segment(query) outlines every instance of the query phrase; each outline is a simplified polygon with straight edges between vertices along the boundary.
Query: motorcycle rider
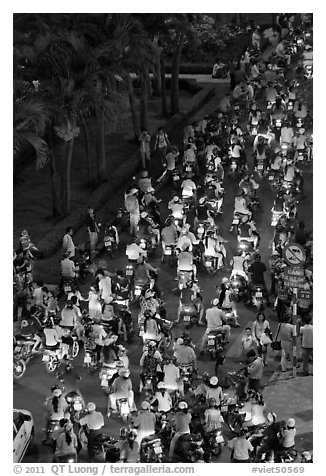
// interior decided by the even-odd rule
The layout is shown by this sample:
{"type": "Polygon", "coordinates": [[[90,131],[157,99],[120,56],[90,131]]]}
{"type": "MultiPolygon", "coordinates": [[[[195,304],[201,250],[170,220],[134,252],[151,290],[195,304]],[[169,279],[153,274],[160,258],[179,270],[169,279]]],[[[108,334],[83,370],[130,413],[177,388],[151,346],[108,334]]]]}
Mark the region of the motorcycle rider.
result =
{"type": "Polygon", "coordinates": [[[158,224],[154,222],[146,211],[142,211],[140,215],[140,219],[138,225],[138,230],[137,235],[138,239],[142,240],[150,241],[153,246],[157,245],[160,240],[160,233],[158,228],[158,224]]]}
{"type": "Polygon", "coordinates": [[[150,404],[152,405],[157,403],[157,411],[163,413],[169,413],[172,408],[172,399],[168,391],[166,390],[164,382],[158,382],[157,386],[157,390],[153,398],[151,399],[150,404]]]}
{"type": "Polygon", "coordinates": [[[190,253],[193,249],[193,245],[196,244],[197,240],[195,236],[190,230],[190,224],[186,223],[185,224],[182,229],[181,229],[179,238],[177,242],[176,247],[181,250],[184,248],[189,247],[189,248],[190,253]]]}
{"type": "Polygon", "coordinates": [[[85,432],[87,436],[88,444],[88,454],[89,462],[93,462],[94,453],[94,449],[93,449],[95,437],[99,434],[101,429],[104,425],[104,419],[102,413],[96,410],[96,406],[94,402],[89,402],[86,407],[87,413],[84,417],[82,417],[79,421],[80,426],[85,428],[85,432]]]}
{"type": "Polygon", "coordinates": [[[150,309],[146,309],[144,312],[144,328],[143,341],[146,342],[147,340],[154,341],[159,341],[160,337],[160,330],[157,322],[154,315],[150,309]]]}
{"type": "Polygon", "coordinates": [[[132,389],[132,382],[130,378],[130,373],[129,369],[123,368],[119,370],[119,376],[113,381],[112,386],[113,393],[109,394],[108,411],[108,418],[110,414],[110,407],[114,413],[117,411],[117,407],[116,402],[119,399],[127,398],[128,399],[130,411],[134,411],[135,407],[134,400],[134,393],[132,389]]]}
{"type": "Polygon", "coordinates": [[[140,178],[138,180],[137,186],[141,194],[146,194],[149,189],[152,188],[151,178],[150,178],[147,170],[142,170],[140,174],[140,178]]]}
{"type": "Polygon", "coordinates": [[[181,184],[181,193],[183,198],[192,198],[194,204],[196,204],[196,196],[197,188],[195,183],[192,179],[191,181],[192,174],[188,172],[185,174],[185,178],[181,184]]]}
{"type": "Polygon", "coordinates": [[[140,458],[140,444],[136,441],[137,435],[137,430],[133,428],[128,431],[126,439],[121,442],[120,451],[120,462],[127,463],[138,463],[140,458]]]}
{"type": "Polygon", "coordinates": [[[73,424],[69,421],[64,424],[63,430],[56,438],[55,443],[56,441],[56,447],[54,457],[54,462],[60,462],[64,461],[68,457],[74,457],[75,462],[77,462],[77,453],[78,441],[76,436],[73,430],[73,424]]]}
{"type": "Polygon", "coordinates": [[[232,271],[230,277],[230,279],[238,275],[242,276],[246,281],[247,283],[249,279],[247,272],[248,268],[248,264],[250,259],[250,254],[240,249],[238,252],[238,255],[233,256],[232,260],[231,258],[230,264],[232,267],[232,271]]]}
{"type": "Polygon", "coordinates": [[[265,295],[266,295],[267,305],[269,305],[269,299],[267,289],[265,282],[264,274],[267,270],[265,264],[261,262],[261,256],[258,252],[255,257],[255,261],[249,266],[248,271],[251,275],[251,282],[249,283],[249,287],[252,288],[252,285],[262,285],[264,289],[265,295]]]}
{"type": "Polygon", "coordinates": [[[252,212],[248,209],[244,191],[242,191],[235,197],[234,204],[234,213],[237,213],[241,215],[249,215],[250,219],[252,216],[252,212]]]}
{"type": "Polygon", "coordinates": [[[161,220],[159,210],[159,205],[162,201],[162,199],[158,199],[154,196],[155,191],[153,187],[150,187],[144,195],[141,201],[141,202],[144,207],[144,211],[147,211],[153,218],[155,222],[159,225],[161,225],[161,220]]]}
{"type": "Polygon", "coordinates": [[[83,407],[85,407],[85,402],[79,388],[79,383],[82,378],[73,368],[71,362],[68,361],[65,366],[63,370],[57,372],[57,378],[64,387],[65,396],[72,392],[76,393],[81,397],[82,401],[83,407]]]}
{"type": "Polygon", "coordinates": [[[285,450],[287,451],[295,448],[295,439],[297,430],[296,430],[295,426],[296,422],[294,418],[292,417],[290,418],[289,418],[286,424],[286,428],[285,429],[281,429],[279,436],[281,449],[285,450]]]}
{"type": "Polygon", "coordinates": [[[218,269],[224,266],[224,264],[226,257],[226,250],[224,245],[227,241],[218,235],[218,226],[212,229],[208,229],[206,235],[204,242],[204,255],[213,257],[217,259],[217,267],[218,269]]]}
{"type": "Polygon", "coordinates": [[[193,260],[194,260],[193,254],[190,251],[190,247],[185,244],[181,247],[181,251],[178,256],[177,273],[178,274],[183,271],[192,271],[193,275],[193,279],[196,279],[196,274],[197,270],[193,260]]]}
{"type": "Polygon", "coordinates": [[[190,433],[190,425],[192,417],[188,410],[188,405],[185,401],[181,401],[178,405],[178,411],[174,415],[173,421],[176,431],[171,441],[169,451],[169,458],[171,462],[174,454],[174,450],[176,446],[177,442],[181,435],[190,433]]]}
{"type": "Polygon", "coordinates": [[[133,281],[134,283],[138,282],[142,282],[145,286],[153,284],[153,280],[151,276],[150,272],[154,273],[156,276],[158,269],[153,267],[146,261],[145,260],[144,256],[140,256],[137,261],[137,263],[135,267],[134,268],[133,281]]]}
{"type": "Polygon", "coordinates": [[[66,355],[68,355],[69,345],[65,343],[62,343],[61,339],[62,335],[61,328],[58,326],[54,326],[53,322],[50,317],[46,322],[44,327],[43,332],[45,336],[45,345],[47,349],[55,351],[58,349],[59,351],[59,358],[62,359],[66,355]]]}
{"type": "Polygon", "coordinates": [[[206,388],[205,396],[207,401],[212,398],[215,400],[215,405],[219,406],[222,404],[223,400],[223,392],[221,386],[217,385],[219,381],[217,376],[212,376],[209,381],[208,385],[206,388]]]}
{"type": "Polygon", "coordinates": [[[286,121],[281,129],[280,145],[285,144],[291,147],[294,141],[294,135],[293,128],[289,125],[288,121],[286,121]]]}
{"type": "Polygon", "coordinates": [[[127,256],[130,263],[136,263],[140,256],[146,256],[147,252],[144,249],[139,246],[139,242],[138,238],[134,237],[131,244],[127,245],[126,250],[126,256],[127,256]]]}
{"type": "Polygon", "coordinates": [[[61,312],[61,314],[60,327],[69,329],[70,331],[74,330],[77,322],[77,314],[75,309],[73,308],[73,304],[71,300],[67,300],[67,301],[64,307],[61,312]]]}
{"type": "Polygon", "coordinates": [[[201,324],[203,319],[204,311],[204,307],[202,301],[201,293],[200,289],[197,284],[191,280],[186,283],[184,283],[183,287],[180,291],[180,295],[178,311],[176,323],[180,323],[180,316],[183,305],[187,305],[191,304],[195,307],[199,315],[199,324],[201,324]]]}
{"type": "Polygon", "coordinates": [[[211,224],[209,225],[213,225],[215,224],[214,219],[209,209],[208,208],[206,201],[206,196],[199,198],[198,203],[198,205],[196,209],[196,215],[194,219],[194,228],[196,231],[199,223],[199,222],[203,222],[207,221],[211,224]]]}
{"type": "Polygon", "coordinates": [[[207,309],[205,316],[206,322],[207,327],[203,335],[201,343],[201,354],[203,353],[206,346],[208,340],[208,336],[211,332],[218,331],[222,331],[225,335],[227,341],[229,341],[230,334],[231,328],[228,324],[225,324],[226,320],[226,315],[222,310],[218,308],[219,300],[216,298],[211,301],[212,307],[207,309]]]}
{"type": "Polygon", "coordinates": [[[47,429],[50,421],[58,421],[66,417],[66,410],[68,409],[68,405],[62,393],[62,390],[55,386],[51,388],[52,395],[45,400],[44,404],[46,411],[45,416],[45,421],[46,439],[41,443],[46,444],[52,444],[52,442],[48,436],[47,429]]]}
{"type": "Polygon", "coordinates": [[[31,350],[31,353],[36,353],[37,351],[37,347],[41,344],[42,340],[40,336],[38,334],[42,329],[42,327],[38,321],[31,314],[31,317],[27,319],[23,319],[21,322],[20,327],[20,331],[19,333],[24,339],[29,340],[33,340],[34,342],[33,346],[31,350]]]}
{"type": "Polygon", "coordinates": [[[153,383],[153,389],[155,389],[157,385],[158,380],[162,377],[162,356],[156,348],[156,342],[152,341],[148,342],[147,350],[143,354],[140,360],[140,366],[142,367],[142,371],[140,374],[140,381],[139,392],[141,392],[147,378],[151,378],[153,383]]]}
{"type": "Polygon", "coordinates": [[[180,378],[180,370],[178,366],[176,366],[176,361],[175,357],[166,356],[164,360],[163,370],[164,376],[163,380],[164,384],[168,391],[178,391],[183,398],[184,393],[183,382],[180,378]]]}
{"type": "Polygon", "coordinates": [[[151,406],[149,402],[145,400],[145,401],[141,402],[141,408],[137,415],[133,420],[133,425],[137,430],[137,435],[136,440],[141,446],[142,439],[148,436],[155,434],[155,429],[156,419],[155,415],[151,410],[151,406]]]}
{"type": "Polygon", "coordinates": [[[171,218],[168,218],[165,223],[166,226],[162,229],[161,234],[161,243],[163,251],[163,254],[161,259],[162,263],[164,261],[164,257],[166,246],[167,245],[175,246],[177,241],[178,237],[177,229],[171,218]]]}
{"type": "Polygon", "coordinates": [[[76,272],[74,260],[70,259],[70,252],[66,251],[68,252],[65,252],[60,264],[61,266],[61,272],[62,278],[61,282],[66,281],[64,280],[75,282],[73,283],[77,286],[76,272]]]}
{"type": "Polygon", "coordinates": [[[206,433],[212,432],[213,431],[220,430],[223,420],[219,408],[218,410],[219,403],[218,405],[215,399],[215,398],[210,397],[208,400],[208,407],[205,411],[204,416],[205,421],[204,428],[206,433]]]}
{"type": "Polygon", "coordinates": [[[184,339],[180,338],[177,341],[177,347],[173,354],[176,359],[177,366],[178,365],[186,365],[190,364],[193,366],[193,370],[196,370],[197,366],[196,359],[196,355],[193,348],[189,345],[185,345],[184,339]]]}
{"type": "Polygon", "coordinates": [[[218,303],[219,306],[223,311],[232,309],[232,325],[235,327],[240,327],[240,325],[238,321],[238,315],[237,310],[236,303],[233,298],[233,293],[230,287],[230,283],[228,280],[223,282],[222,283],[220,290],[218,303]]]}
{"type": "Polygon", "coordinates": [[[185,222],[186,217],[185,216],[184,210],[184,206],[180,198],[176,195],[175,195],[172,200],[168,203],[168,207],[171,211],[171,215],[175,218],[181,220],[185,222]]]}
{"type": "Polygon", "coordinates": [[[242,240],[253,243],[253,249],[257,251],[260,238],[257,229],[253,220],[247,215],[243,215],[241,218],[239,223],[237,227],[237,240],[240,244],[242,240]]]}

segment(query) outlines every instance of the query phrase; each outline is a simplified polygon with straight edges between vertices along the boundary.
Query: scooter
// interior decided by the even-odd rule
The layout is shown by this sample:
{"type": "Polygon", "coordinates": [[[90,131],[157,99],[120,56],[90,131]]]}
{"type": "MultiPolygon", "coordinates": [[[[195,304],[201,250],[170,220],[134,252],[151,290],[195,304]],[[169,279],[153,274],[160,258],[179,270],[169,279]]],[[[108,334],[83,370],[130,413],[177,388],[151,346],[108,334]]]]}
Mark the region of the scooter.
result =
{"type": "Polygon", "coordinates": [[[143,463],[162,463],[163,452],[161,440],[160,438],[156,438],[154,434],[153,436],[146,437],[142,440],[141,444],[140,455],[140,461],[143,463]]]}

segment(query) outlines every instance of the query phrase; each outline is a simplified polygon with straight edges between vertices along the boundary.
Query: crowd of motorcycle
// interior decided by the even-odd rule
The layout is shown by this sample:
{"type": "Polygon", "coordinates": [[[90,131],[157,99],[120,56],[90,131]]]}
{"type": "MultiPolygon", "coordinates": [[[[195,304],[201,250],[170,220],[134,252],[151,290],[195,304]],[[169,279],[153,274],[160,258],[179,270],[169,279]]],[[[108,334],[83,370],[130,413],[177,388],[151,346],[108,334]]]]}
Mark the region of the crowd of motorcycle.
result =
{"type": "MultiPolygon", "coordinates": [[[[311,126],[304,102],[299,96],[300,85],[297,79],[289,80],[287,76],[288,60],[281,56],[272,56],[266,64],[273,80],[254,83],[254,97],[250,98],[245,87],[225,113],[216,112],[184,128],[183,150],[170,145],[161,157],[164,171],[159,180],[159,187],[171,187],[173,192],[164,214],[146,169],[129,185],[125,195],[125,206],[119,210],[115,221],[106,225],[103,243],[104,251],[113,259],[121,248],[120,235],[126,229],[130,230],[133,240],[125,249],[128,260],[125,270],[112,273],[108,271],[104,260],[95,264],[88,250],[80,247],[73,258],[66,253],[61,263],[62,277],[58,292],[32,279],[32,263],[37,250],[24,230],[20,244],[22,251],[14,260],[16,282],[20,292],[16,303],[20,314],[20,330],[14,339],[14,379],[23,379],[29,361],[41,354],[47,373],[57,372],[58,383],[46,403],[45,443],[55,447],[56,438],[72,423],[79,428],[77,449],[88,448],[89,461],[163,462],[209,462],[220,455],[227,440],[246,440],[251,461],[274,462],[313,461],[310,454],[297,455],[295,448],[295,421],[279,422],[275,414],[265,415],[262,395],[250,378],[250,367],[257,356],[263,357],[263,347],[276,342],[270,332],[266,332],[258,344],[258,354],[245,356],[246,365],[238,371],[219,376],[232,327],[239,327],[237,305],[241,300],[261,313],[270,303],[271,294],[276,298],[274,305],[280,322],[292,315],[293,303],[297,303],[301,320],[311,311],[311,303],[288,284],[285,277],[290,264],[283,252],[293,243],[306,258],[303,287],[308,295],[312,289],[312,238],[298,219],[297,206],[304,195],[302,170],[311,163],[313,154],[311,126]],[[212,323],[205,316],[199,275],[203,272],[213,277],[220,269],[227,269],[225,241],[218,225],[218,218],[223,212],[224,180],[226,174],[237,191],[229,227],[237,238],[238,252],[232,257],[230,277],[224,279],[211,305],[212,323]],[[107,417],[114,415],[124,421],[119,440],[103,433],[101,420],[92,401],[86,405],[71,364],[82,348],[84,353],[84,367],[99,378],[99,386],[107,396],[107,417]],[[260,235],[255,220],[261,208],[260,185],[267,180],[276,195],[270,217],[274,232],[270,244],[271,291],[267,289],[264,274],[267,270],[259,255],[260,235]],[[175,293],[180,296],[175,322],[167,319],[162,291],[159,287],[159,269],[151,266],[148,260],[160,245],[162,249],[162,262],[177,268],[175,293]],[[141,409],[137,412],[130,373],[127,346],[137,333],[143,341],[139,392],[144,396],[141,409]],[[207,326],[200,351],[210,354],[216,365],[215,375],[198,375],[196,348],[192,341],[191,330],[194,325],[207,326]],[[89,276],[93,279],[86,299],[80,292],[80,286],[89,276]],[[253,153],[253,173],[249,171],[247,152],[251,146],[253,153]],[[182,328],[181,336],[173,340],[172,328],[182,328]]],[[[297,35],[290,32],[286,40],[292,63],[299,60],[310,47],[312,39],[311,29],[297,35]]],[[[59,457],[59,461],[77,461],[76,450],[59,457]]],[[[305,81],[312,79],[312,67],[305,63],[305,81]]],[[[237,443],[230,443],[231,457],[236,463],[237,443]]],[[[251,52],[255,62],[261,52],[251,52]]]]}

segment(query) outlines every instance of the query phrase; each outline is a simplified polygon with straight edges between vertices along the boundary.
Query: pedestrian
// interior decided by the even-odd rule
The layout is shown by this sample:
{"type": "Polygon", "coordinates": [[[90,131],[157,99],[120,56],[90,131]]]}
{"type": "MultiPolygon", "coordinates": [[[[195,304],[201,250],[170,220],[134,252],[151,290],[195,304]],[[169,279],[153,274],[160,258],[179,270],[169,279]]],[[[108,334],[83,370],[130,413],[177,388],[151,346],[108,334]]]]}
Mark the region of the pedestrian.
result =
{"type": "Polygon", "coordinates": [[[138,225],[140,218],[140,214],[139,203],[137,194],[139,189],[133,188],[125,194],[125,207],[129,214],[130,220],[130,232],[131,238],[136,238],[138,230],[138,225]]]}
{"type": "Polygon", "coordinates": [[[78,443],[77,438],[73,430],[73,425],[69,420],[64,426],[64,431],[60,433],[56,439],[56,449],[54,457],[54,461],[59,462],[61,461],[61,458],[74,455],[77,463],[77,449],[78,443]]]}
{"type": "Polygon", "coordinates": [[[312,359],[313,353],[313,327],[311,321],[311,316],[306,316],[303,320],[304,325],[300,328],[301,344],[302,353],[303,367],[303,374],[307,377],[309,374],[309,361],[311,357],[312,359]]]}
{"type": "Polygon", "coordinates": [[[249,388],[257,392],[259,391],[260,383],[263,374],[264,364],[260,354],[257,355],[254,350],[250,350],[247,354],[247,358],[251,361],[250,362],[247,368],[249,380],[248,383],[249,388]]]}
{"type": "Polygon", "coordinates": [[[163,127],[160,127],[156,135],[155,148],[155,150],[159,152],[161,159],[163,165],[164,165],[167,148],[170,143],[168,136],[163,127]]]}
{"type": "Polygon", "coordinates": [[[291,316],[285,315],[281,324],[280,329],[281,353],[281,367],[282,373],[292,369],[287,368],[287,360],[291,360],[289,361],[292,362],[293,356],[293,337],[295,334],[295,326],[289,322],[291,316]]]}
{"type": "Polygon", "coordinates": [[[258,346],[258,350],[262,355],[264,365],[266,365],[267,347],[272,342],[271,338],[271,334],[270,325],[268,319],[267,321],[264,312],[258,312],[256,319],[253,324],[253,334],[258,346]]]}
{"type": "Polygon", "coordinates": [[[151,137],[150,135],[144,127],[138,137],[140,145],[141,165],[144,170],[147,166],[149,166],[150,160],[150,143],[151,137]]]}
{"type": "Polygon", "coordinates": [[[66,232],[63,238],[63,241],[62,245],[64,252],[69,252],[69,257],[72,258],[75,256],[75,245],[72,238],[73,234],[73,229],[70,225],[66,228],[66,232]]]}
{"type": "Polygon", "coordinates": [[[236,60],[232,60],[229,66],[230,84],[230,90],[233,91],[235,87],[236,83],[235,82],[235,73],[234,75],[236,68],[236,60]]]}
{"type": "Polygon", "coordinates": [[[89,462],[93,462],[94,452],[93,446],[95,437],[99,434],[100,430],[104,425],[104,420],[103,416],[100,412],[96,411],[96,404],[90,401],[87,405],[87,409],[88,413],[82,418],[79,421],[80,426],[86,427],[86,432],[88,440],[88,454],[89,462]]]}
{"type": "Polygon", "coordinates": [[[255,339],[251,328],[250,327],[246,327],[243,335],[241,339],[241,358],[244,358],[246,363],[250,363],[250,359],[248,356],[248,352],[253,351],[255,352],[256,346],[256,339],[255,339]]]}
{"type": "Polygon", "coordinates": [[[94,210],[91,206],[89,207],[88,208],[88,214],[86,220],[87,232],[88,230],[90,244],[91,260],[94,257],[97,243],[98,241],[98,235],[99,231],[100,223],[98,223],[95,217],[94,210]]]}

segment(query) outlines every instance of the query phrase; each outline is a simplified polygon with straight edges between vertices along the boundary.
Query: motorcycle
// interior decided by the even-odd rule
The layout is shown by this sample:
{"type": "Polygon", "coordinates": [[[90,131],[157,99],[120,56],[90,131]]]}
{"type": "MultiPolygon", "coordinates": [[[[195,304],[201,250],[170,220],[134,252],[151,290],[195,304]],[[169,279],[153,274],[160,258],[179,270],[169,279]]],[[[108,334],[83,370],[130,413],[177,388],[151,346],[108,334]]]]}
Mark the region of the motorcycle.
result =
{"type": "MultiPolygon", "coordinates": [[[[62,354],[61,348],[54,350],[45,347],[43,353],[42,362],[45,362],[45,367],[47,372],[50,373],[54,372],[61,364],[65,358],[62,354]]],[[[76,334],[69,337],[72,339],[72,344],[71,349],[68,350],[68,355],[70,352],[69,358],[73,359],[78,355],[79,351],[79,345],[76,334]]]]}
{"type": "Polygon", "coordinates": [[[173,184],[174,188],[177,188],[179,185],[181,180],[180,173],[180,172],[178,168],[176,168],[172,170],[172,176],[173,184]]]}
{"type": "Polygon", "coordinates": [[[16,343],[14,349],[14,354],[18,357],[24,360],[27,365],[31,358],[37,355],[40,355],[43,351],[43,345],[42,341],[38,343],[38,344],[35,351],[32,351],[35,341],[31,338],[25,337],[21,335],[16,335],[16,343]]]}
{"type": "Polygon", "coordinates": [[[45,442],[42,444],[47,444],[51,446],[53,445],[52,435],[60,428],[60,421],[58,420],[50,420],[49,422],[48,420],[47,426],[45,429],[45,437],[46,435],[45,442]]]}
{"type": "Polygon", "coordinates": [[[247,289],[247,285],[246,281],[243,276],[239,275],[233,275],[230,279],[230,287],[232,291],[232,295],[235,302],[239,302],[246,294],[247,289]]]}
{"type": "Polygon", "coordinates": [[[20,379],[25,375],[27,367],[25,360],[18,355],[15,355],[14,353],[13,360],[13,376],[15,380],[19,380],[20,379]]]}
{"type": "Polygon", "coordinates": [[[126,270],[125,273],[127,278],[131,279],[132,275],[133,277],[134,271],[134,265],[132,263],[128,263],[126,266],[126,270]]]}
{"type": "Polygon", "coordinates": [[[214,430],[209,432],[206,436],[206,443],[208,452],[213,456],[217,457],[221,455],[224,442],[224,438],[221,430],[214,430]]]}
{"type": "Polygon", "coordinates": [[[140,296],[144,295],[145,292],[148,288],[149,287],[148,283],[142,282],[144,281],[136,281],[134,284],[134,286],[132,292],[132,296],[134,301],[138,301],[140,297],[140,296]]]}
{"type": "Polygon", "coordinates": [[[180,313],[180,317],[184,323],[184,324],[189,326],[193,325],[197,325],[199,320],[198,312],[196,308],[193,304],[182,304],[181,307],[180,313]]]}
{"type": "Polygon", "coordinates": [[[130,415],[130,407],[128,398],[119,398],[121,399],[117,399],[116,404],[117,406],[118,414],[122,419],[126,423],[130,415]]]}
{"type": "Polygon", "coordinates": [[[280,217],[285,214],[283,210],[281,211],[272,211],[271,226],[274,227],[276,226],[278,222],[280,217]]]}
{"type": "Polygon", "coordinates": [[[174,266],[176,262],[176,254],[175,245],[174,245],[168,244],[170,245],[165,245],[163,257],[163,260],[164,262],[166,257],[168,259],[168,263],[170,267],[174,266]]]}
{"type": "Polygon", "coordinates": [[[196,236],[198,240],[203,240],[205,236],[206,231],[209,224],[207,221],[199,221],[197,227],[196,232],[196,236]]]}
{"type": "Polygon", "coordinates": [[[219,196],[221,197],[215,199],[209,200],[206,202],[208,210],[213,214],[216,219],[217,214],[221,214],[223,213],[222,209],[223,201],[223,195],[219,196]]]}
{"type": "Polygon", "coordinates": [[[312,64],[308,64],[304,66],[304,77],[308,80],[313,79],[313,66],[312,64]]]}
{"type": "Polygon", "coordinates": [[[73,291],[74,285],[74,279],[72,278],[64,277],[63,280],[63,290],[66,296],[67,297],[69,293],[73,291]]]}
{"type": "Polygon", "coordinates": [[[202,436],[198,434],[182,434],[178,440],[174,453],[174,462],[192,463],[199,462],[204,462],[203,440],[202,436]]]}
{"type": "Polygon", "coordinates": [[[183,189],[182,192],[182,197],[181,197],[185,213],[188,213],[193,206],[194,206],[194,195],[189,193],[187,190],[183,189]]]}
{"type": "Polygon", "coordinates": [[[194,163],[192,162],[186,162],[184,165],[184,172],[187,174],[191,174],[191,177],[195,176],[194,175],[194,163]]]}
{"type": "Polygon", "coordinates": [[[180,290],[184,287],[185,287],[187,283],[193,281],[194,276],[193,275],[193,271],[181,270],[178,273],[177,280],[178,278],[178,286],[180,290]]]}
{"type": "Polygon", "coordinates": [[[95,436],[93,443],[93,450],[94,454],[93,461],[95,463],[99,463],[108,462],[115,463],[119,461],[120,457],[120,451],[117,445],[118,441],[114,438],[105,434],[100,434],[95,436]]]}
{"type": "Polygon", "coordinates": [[[194,369],[192,364],[179,364],[180,378],[183,382],[184,389],[184,393],[187,393],[192,384],[192,381],[194,369]]]}
{"type": "Polygon", "coordinates": [[[70,416],[72,422],[78,422],[80,417],[81,412],[84,410],[84,404],[82,396],[77,392],[73,391],[68,393],[65,396],[67,402],[69,406],[69,410],[70,416]]]}
{"type": "Polygon", "coordinates": [[[153,435],[144,438],[141,443],[140,456],[140,461],[143,463],[162,463],[163,452],[161,440],[160,438],[156,438],[155,435],[153,435]]]}
{"type": "Polygon", "coordinates": [[[114,379],[114,377],[118,375],[118,373],[119,369],[123,367],[123,365],[121,361],[115,361],[114,363],[110,364],[103,364],[102,368],[99,373],[100,385],[105,394],[109,394],[111,390],[111,385],[114,379]]]}
{"type": "Polygon", "coordinates": [[[75,453],[70,453],[72,454],[68,454],[60,456],[57,457],[59,463],[76,463],[77,461],[77,454],[75,453]]]}
{"type": "Polygon", "coordinates": [[[203,255],[203,263],[205,271],[211,276],[215,275],[219,269],[223,268],[223,259],[222,261],[222,265],[219,266],[218,263],[219,263],[219,259],[218,258],[213,256],[203,255]]]}
{"type": "Polygon", "coordinates": [[[279,191],[281,186],[281,175],[279,171],[275,171],[271,169],[269,169],[268,174],[268,180],[272,191],[275,192],[279,191]]]}
{"type": "Polygon", "coordinates": [[[118,246],[114,237],[110,235],[106,235],[104,238],[104,244],[105,248],[109,255],[111,259],[115,259],[115,253],[118,248],[118,246]]]}
{"type": "MultiPolygon", "coordinates": [[[[171,346],[172,340],[172,334],[171,330],[174,323],[162,317],[158,317],[158,315],[156,318],[159,325],[160,325],[161,333],[163,334],[165,342],[165,345],[167,349],[171,346]]],[[[158,347],[160,347],[160,343],[159,341],[158,347]]]]}
{"type": "Polygon", "coordinates": [[[223,332],[221,331],[211,331],[207,337],[207,350],[210,355],[212,360],[216,360],[217,355],[222,353],[224,349],[225,343],[225,336],[223,332]]]}
{"type": "Polygon", "coordinates": [[[93,338],[85,338],[84,345],[84,356],[83,363],[84,361],[84,366],[89,369],[90,373],[91,373],[95,372],[98,366],[97,355],[95,349],[96,348],[96,344],[93,338]]]}
{"type": "Polygon", "coordinates": [[[251,300],[254,307],[258,310],[260,310],[264,308],[266,304],[266,299],[264,295],[264,289],[263,285],[253,285],[251,295],[251,300]]]}
{"type": "Polygon", "coordinates": [[[257,135],[259,131],[259,124],[252,124],[249,126],[250,134],[253,137],[257,136],[257,135]]]}

